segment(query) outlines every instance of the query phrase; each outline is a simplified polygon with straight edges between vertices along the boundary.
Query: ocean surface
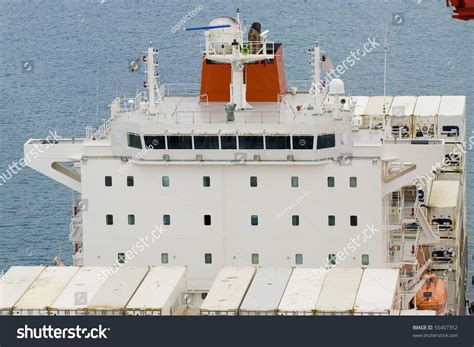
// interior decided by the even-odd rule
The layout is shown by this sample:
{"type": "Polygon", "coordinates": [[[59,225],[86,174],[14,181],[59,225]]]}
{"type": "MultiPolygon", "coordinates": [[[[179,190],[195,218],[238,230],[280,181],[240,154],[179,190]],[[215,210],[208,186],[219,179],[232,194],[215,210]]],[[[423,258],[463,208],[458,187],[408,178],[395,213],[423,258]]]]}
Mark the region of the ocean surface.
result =
{"type": "MultiPolygon", "coordinates": [[[[287,80],[310,80],[308,49],[318,40],[335,65],[342,63],[351,52],[363,47],[369,38],[384,43],[384,28],[388,28],[387,95],[446,95],[461,94],[467,96],[468,136],[472,135],[474,108],[474,22],[453,21],[444,0],[319,0],[209,1],[117,0],[0,0],[0,174],[6,173],[9,166],[23,156],[23,144],[30,138],[44,138],[52,131],[63,137],[84,136],[86,125],[95,125],[108,117],[107,105],[118,95],[132,95],[143,86],[144,74],[129,72],[130,64],[151,41],[159,48],[160,78],[162,83],[200,83],[200,58],[203,42],[202,32],[184,32],[178,23],[185,17],[186,26],[200,26],[217,16],[234,16],[238,6],[248,27],[254,21],[261,21],[263,30],[270,30],[270,39],[284,43],[287,80]]],[[[50,264],[58,254],[67,264],[71,264],[71,244],[67,241],[73,195],[69,189],[25,167],[0,187],[0,272],[15,264],[50,264]]],[[[350,95],[383,95],[383,47],[379,46],[343,74],[346,90],[350,95]]],[[[474,181],[473,152],[468,152],[468,220],[471,269],[474,250],[473,187],[474,181]]]]}

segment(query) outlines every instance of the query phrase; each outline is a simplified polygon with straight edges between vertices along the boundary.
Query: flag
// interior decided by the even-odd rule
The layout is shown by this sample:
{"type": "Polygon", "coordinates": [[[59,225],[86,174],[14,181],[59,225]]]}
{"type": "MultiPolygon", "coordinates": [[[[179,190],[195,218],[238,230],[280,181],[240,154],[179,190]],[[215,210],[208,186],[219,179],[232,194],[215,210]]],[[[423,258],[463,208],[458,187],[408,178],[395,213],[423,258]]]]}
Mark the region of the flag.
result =
{"type": "Polygon", "coordinates": [[[139,57],[131,62],[131,70],[129,71],[134,72],[138,69],[138,67],[141,59],[140,55],[139,57]]]}

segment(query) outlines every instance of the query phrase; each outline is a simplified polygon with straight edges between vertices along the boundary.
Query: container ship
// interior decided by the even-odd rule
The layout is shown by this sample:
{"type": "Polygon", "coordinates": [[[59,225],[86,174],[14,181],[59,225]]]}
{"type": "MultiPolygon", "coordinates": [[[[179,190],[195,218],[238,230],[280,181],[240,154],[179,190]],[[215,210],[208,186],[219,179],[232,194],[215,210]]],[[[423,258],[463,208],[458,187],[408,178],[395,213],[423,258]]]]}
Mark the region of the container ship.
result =
{"type": "Polygon", "coordinates": [[[7,315],[399,315],[463,315],[467,312],[466,287],[466,97],[461,95],[381,96],[354,96],[347,93],[341,78],[327,78],[328,56],[316,42],[309,50],[311,60],[307,81],[286,80],[282,43],[272,42],[260,23],[255,23],[246,31],[237,10],[236,18],[218,17],[199,29],[204,32],[205,46],[202,55],[202,75],[200,84],[162,84],[158,77],[158,50],[151,45],[131,66],[131,70],[146,68],[145,88],[132,97],[117,98],[110,103],[110,118],[96,129],[88,128],[84,138],[30,139],[24,146],[25,156],[44,144],[49,147],[30,160],[29,167],[76,191],[69,234],[73,249],[73,266],[13,266],[0,280],[0,313],[7,315]]]}

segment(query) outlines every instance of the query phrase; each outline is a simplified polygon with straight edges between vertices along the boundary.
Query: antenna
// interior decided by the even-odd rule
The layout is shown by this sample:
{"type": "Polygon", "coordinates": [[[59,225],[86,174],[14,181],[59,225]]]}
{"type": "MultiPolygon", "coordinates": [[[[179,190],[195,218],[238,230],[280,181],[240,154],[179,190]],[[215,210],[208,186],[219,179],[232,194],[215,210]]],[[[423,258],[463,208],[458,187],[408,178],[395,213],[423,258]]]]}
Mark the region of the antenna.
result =
{"type": "Polygon", "coordinates": [[[384,29],[384,67],[383,96],[383,112],[385,116],[386,114],[386,99],[387,79],[387,56],[388,36],[388,17],[386,17],[386,21],[384,29]]]}
{"type": "Polygon", "coordinates": [[[98,128],[99,124],[99,92],[98,79],[96,76],[96,125],[98,128]]]}

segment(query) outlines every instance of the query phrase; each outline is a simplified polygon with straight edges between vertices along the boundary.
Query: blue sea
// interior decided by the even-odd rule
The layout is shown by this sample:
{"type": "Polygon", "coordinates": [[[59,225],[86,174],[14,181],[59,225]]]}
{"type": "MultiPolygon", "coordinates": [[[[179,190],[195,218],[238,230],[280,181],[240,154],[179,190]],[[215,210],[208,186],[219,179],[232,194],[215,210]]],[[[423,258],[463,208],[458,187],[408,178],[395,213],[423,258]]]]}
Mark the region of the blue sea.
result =
{"type": "MultiPolygon", "coordinates": [[[[445,95],[462,94],[467,96],[468,136],[472,135],[474,108],[474,21],[468,22],[453,20],[444,0],[277,0],[227,1],[223,0],[183,1],[139,0],[0,0],[0,174],[7,172],[8,166],[22,158],[24,143],[30,138],[43,138],[55,130],[62,137],[84,136],[86,125],[95,125],[108,117],[107,106],[116,95],[132,95],[143,86],[144,75],[140,73],[130,74],[130,64],[151,41],[159,49],[160,79],[162,83],[199,83],[203,32],[185,32],[179,22],[186,21],[185,26],[200,26],[217,16],[234,16],[236,7],[240,8],[244,20],[248,26],[255,21],[261,22],[263,30],[270,30],[270,39],[283,42],[287,80],[302,80],[311,78],[307,51],[318,40],[335,65],[344,61],[351,51],[359,49],[369,38],[384,43],[384,29],[388,27],[387,95],[445,95]]],[[[68,233],[73,195],[71,190],[25,167],[0,187],[0,272],[15,264],[50,264],[57,254],[68,264],[72,263],[68,233]]],[[[343,75],[347,92],[353,95],[383,95],[383,48],[379,47],[352,66],[343,75]]],[[[473,152],[468,152],[468,226],[471,237],[469,242],[471,266],[474,247],[472,190],[474,182],[473,152]]]]}

